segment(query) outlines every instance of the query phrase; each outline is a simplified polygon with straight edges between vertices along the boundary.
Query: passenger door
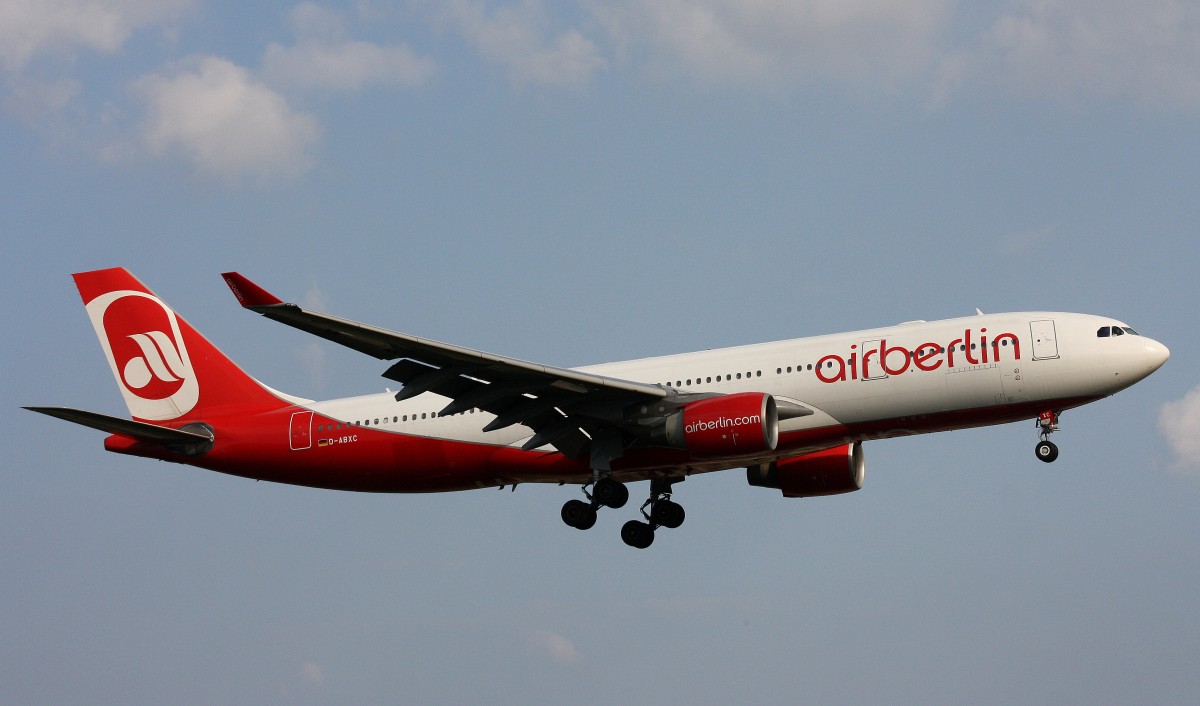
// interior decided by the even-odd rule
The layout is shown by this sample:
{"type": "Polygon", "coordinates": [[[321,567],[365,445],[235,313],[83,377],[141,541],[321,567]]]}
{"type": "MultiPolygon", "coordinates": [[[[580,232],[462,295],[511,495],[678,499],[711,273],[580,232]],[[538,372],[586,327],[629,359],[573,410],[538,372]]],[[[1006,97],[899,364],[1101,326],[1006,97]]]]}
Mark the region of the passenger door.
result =
{"type": "Polygon", "coordinates": [[[294,451],[310,449],[311,445],[311,431],[313,411],[302,411],[291,414],[290,429],[290,448],[294,451]]]}
{"type": "Polygon", "coordinates": [[[1037,320],[1030,323],[1030,327],[1033,346],[1033,360],[1055,359],[1059,357],[1054,320],[1037,320]]]}

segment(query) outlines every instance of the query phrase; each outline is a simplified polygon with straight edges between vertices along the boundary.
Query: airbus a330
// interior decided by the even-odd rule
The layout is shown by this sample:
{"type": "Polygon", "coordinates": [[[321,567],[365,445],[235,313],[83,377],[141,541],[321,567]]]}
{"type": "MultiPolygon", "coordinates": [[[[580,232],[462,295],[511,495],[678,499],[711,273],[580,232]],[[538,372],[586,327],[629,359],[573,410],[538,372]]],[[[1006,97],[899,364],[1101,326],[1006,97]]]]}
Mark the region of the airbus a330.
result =
{"type": "Polygon", "coordinates": [[[225,273],[225,281],[245,309],[390,363],[382,376],[401,385],[399,391],[320,402],[280,393],[250,377],[129,272],[116,268],[75,274],[74,279],[132,419],[63,407],[27,408],[107,432],[108,451],[181,463],[243,477],[319,488],[375,492],[435,492],[544,483],[579,485],[583,494],[564,503],[560,517],[571,528],[590,529],[602,508],[619,509],[628,503],[630,482],[649,481],[647,499],[620,531],[625,544],[645,549],[660,528],[677,528],[686,515],[672,493],[676,484],[695,474],[744,467],[749,485],[778,489],[793,498],[853,492],[864,485],[863,441],[1036,419],[1036,458],[1049,463],[1060,453],[1050,438],[1063,411],[1102,399],[1142,380],[1167,362],[1169,349],[1111,317],[1069,313],[1025,312],[973,316],[575,368],[553,367],[411,336],[305,309],[284,301],[237,273],[225,273]]]}

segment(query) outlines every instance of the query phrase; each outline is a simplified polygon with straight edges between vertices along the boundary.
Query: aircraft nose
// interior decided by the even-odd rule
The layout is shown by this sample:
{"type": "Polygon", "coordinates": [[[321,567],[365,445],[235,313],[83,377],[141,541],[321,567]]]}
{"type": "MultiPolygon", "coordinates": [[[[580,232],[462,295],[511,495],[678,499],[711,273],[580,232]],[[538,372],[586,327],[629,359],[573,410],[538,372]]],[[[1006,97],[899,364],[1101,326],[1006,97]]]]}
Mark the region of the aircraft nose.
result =
{"type": "Polygon", "coordinates": [[[1170,358],[1170,352],[1166,346],[1152,339],[1146,339],[1145,348],[1145,355],[1147,367],[1147,374],[1152,373],[1162,366],[1170,358]]]}

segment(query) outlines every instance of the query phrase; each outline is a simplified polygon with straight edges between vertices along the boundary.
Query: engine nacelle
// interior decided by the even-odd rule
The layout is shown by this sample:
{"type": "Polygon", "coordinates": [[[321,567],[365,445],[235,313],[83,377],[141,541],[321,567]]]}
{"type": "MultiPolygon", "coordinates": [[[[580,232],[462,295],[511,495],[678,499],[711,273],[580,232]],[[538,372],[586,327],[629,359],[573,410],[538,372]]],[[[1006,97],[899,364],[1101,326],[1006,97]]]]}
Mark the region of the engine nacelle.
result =
{"type": "Polygon", "coordinates": [[[851,492],[862,489],[865,478],[865,460],[860,441],[805,455],[747,467],[747,482],[753,486],[780,489],[785,497],[804,497],[830,495],[851,492]]]}
{"type": "Polygon", "coordinates": [[[739,393],[694,401],[687,404],[667,418],[664,431],[667,445],[687,450],[692,457],[708,459],[739,456],[774,450],[778,442],[778,413],[774,397],[765,393],[739,393]]]}

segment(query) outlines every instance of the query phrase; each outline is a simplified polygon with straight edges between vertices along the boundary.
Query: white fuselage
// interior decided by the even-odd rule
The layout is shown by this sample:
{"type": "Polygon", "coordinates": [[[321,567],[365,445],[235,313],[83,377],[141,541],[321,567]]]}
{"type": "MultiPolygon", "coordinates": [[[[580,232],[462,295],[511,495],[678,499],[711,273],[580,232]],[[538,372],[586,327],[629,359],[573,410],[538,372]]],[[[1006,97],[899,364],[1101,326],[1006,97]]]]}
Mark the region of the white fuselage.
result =
{"type": "MultiPolygon", "coordinates": [[[[1025,312],[974,316],[933,322],[913,322],[882,328],[589,366],[577,370],[670,387],[685,393],[765,392],[811,409],[814,414],[780,421],[780,434],[834,427],[852,427],[893,420],[902,434],[987,423],[986,410],[998,410],[995,421],[1012,421],[999,410],[1037,406],[1058,410],[1108,396],[1146,377],[1167,360],[1167,348],[1110,318],[1072,313],[1025,312]],[[986,415],[963,416],[963,423],[922,428],[920,419],[968,411],[986,415]],[[1121,335],[1098,336],[1099,330],[1120,327],[1121,335]]],[[[429,393],[397,403],[389,393],[308,404],[318,413],[354,425],[420,436],[493,445],[518,445],[533,434],[528,428],[517,426],[486,433],[481,431],[492,416],[479,410],[441,418],[436,414],[449,400],[429,393]]]]}

